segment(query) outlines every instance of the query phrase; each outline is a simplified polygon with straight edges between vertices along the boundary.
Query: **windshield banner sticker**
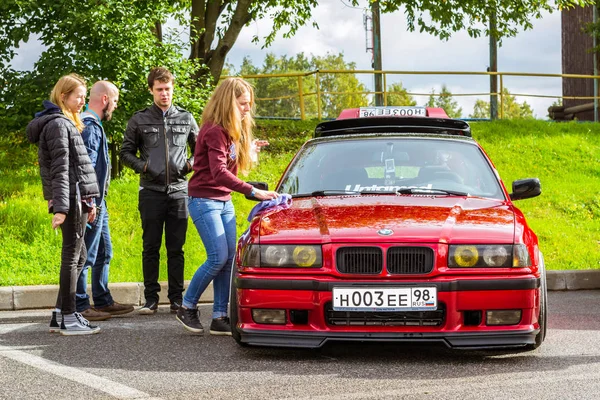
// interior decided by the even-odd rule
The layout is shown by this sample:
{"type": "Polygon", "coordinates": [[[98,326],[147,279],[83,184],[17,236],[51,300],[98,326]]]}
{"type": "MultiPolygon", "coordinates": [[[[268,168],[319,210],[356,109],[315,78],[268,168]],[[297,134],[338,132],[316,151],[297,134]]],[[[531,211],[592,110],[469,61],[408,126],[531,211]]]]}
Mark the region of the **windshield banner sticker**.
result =
{"type": "Polygon", "coordinates": [[[391,192],[395,192],[402,189],[432,189],[432,185],[428,184],[424,186],[384,186],[376,185],[366,186],[362,186],[358,184],[353,185],[346,185],[344,190],[351,192],[361,192],[365,191],[370,192],[370,191],[391,192]]]}

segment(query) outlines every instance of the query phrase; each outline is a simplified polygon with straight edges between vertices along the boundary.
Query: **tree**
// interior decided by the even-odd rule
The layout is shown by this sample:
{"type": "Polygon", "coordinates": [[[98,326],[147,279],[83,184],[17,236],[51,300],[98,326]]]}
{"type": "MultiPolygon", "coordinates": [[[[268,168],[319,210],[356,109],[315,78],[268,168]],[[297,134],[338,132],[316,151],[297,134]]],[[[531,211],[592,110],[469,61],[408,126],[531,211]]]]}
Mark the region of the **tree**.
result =
{"type": "Polygon", "coordinates": [[[417,103],[412,96],[408,94],[406,89],[403,86],[401,82],[392,84],[388,87],[387,92],[387,105],[394,106],[416,106],[417,103]]]}
{"type": "MultiPolygon", "coordinates": [[[[143,76],[152,65],[165,65],[178,72],[180,87],[178,93],[191,110],[202,105],[204,89],[218,81],[227,55],[235,43],[242,28],[250,22],[265,19],[272,21],[271,29],[265,37],[252,39],[268,47],[281,31],[284,37],[292,37],[300,27],[310,22],[317,27],[312,15],[313,9],[318,5],[318,0],[155,0],[151,1],[119,0],[82,1],[76,0],[3,0],[0,4],[0,81],[5,89],[0,96],[0,114],[15,116],[32,114],[34,103],[45,97],[50,82],[54,82],[59,74],[72,71],[82,72],[89,79],[107,78],[119,83],[125,94],[120,110],[130,113],[139,103],[143,85],[143,76]],[[20,43],[36,36],[48,48],[37,62],[33,73],[18,73],[7,67],[20,43]],[[162,26],[171,18],[190,31],[189,42],[181,41],[181,32],[170,32],[162,26]],[[190,48],[188,63],[178,58],[178,54],[190,48]],[[194,77],[195,91],[185,82],[187,77],[194,77]],[[24,94],[18,105],[15,101],[17,92],[24,94]]],[[[401,8],[407,17],[409,31],[417,29],[445,39],[458,30],[466,29],[470,36],[491,35],[499,38],[516,35],[519,27],[532,28],[531,19],[541,17],[543,11],[594,4],[595,0],[473,0],[469,1],[393,0],[380,0],[382,13],[396,12],[401,8]],[[496,30],[487,32],[490,15],[496,15],[496,30]]],[[[349,0],[354,6],[358,6],[361,0],[349,0]]]]}
{"type": "MultiPolygon", "coordinates": [[[[44,31],[52,31],[53,18],[44,18],[62,9],[66,13],[72,10],[87,12],[96,17],[86,30],[98,29],[107,32],[102,26],[112,23],[110,13],[97,12],[96,8],[109,10],[116,9],[126,13],[137,10],[146,10],[140,13],[132,12],[128,22],[137,22],[134,17],[144,20],[146,25],[143,29],[151,29],[157,37],[162,35],[162,25],[169,16],[174,16],[190,29],[191,47],[189,58],[202,65],[206,65],[214,83],[218,80],[227,55],[233,46],[243,27],[249,23],[261,19],[269,19],[273,23],[270,31],[263,39],[255,35],[254,42],[262,42],[264,47],[268,47],[282,30],[284,38],[293,36],[299,28],[312,20],[313,9],[318,5],[318,0],[178,0],[174,1],[160,0],[138,2],[131,0],[107,0],[92,2],[78,2],[71,0],[4,0],[0,8],[1,22],[4,27],[0,28],[0,48],[5,50],[3,55],[0,50],[0,60],[6,53],[6,49],[17,45],[29,35],[21,33],[31,20],[47,21],[44,31]]],[[[402,8],[407,18],[409,31],[418,29],[446,40],[454,32],[465,28],[471,37],[492,35],[498,38],[514,36],[520,27],[527,29],[532,27],[531,19],[541,17],[543,11],[595,4],[595,0],[501,0],[491,2],[487,0],[460,1],[402,0],[380,0],[380,8],[383,13],[395,12],[402,8]],[[488,32],[490,15],[496,15],[496,30],[488,32]]],[[[136,43],[125,40],[124,44],[129,46],[130,51],[137,49],[136,43]]],[[[356,7],[365,1],[349,0],[356,7]]],[[[55,40],[62,41],[64,37],[58,31],[55,40]]],[[[196,78],[207,72],[197,70],[196,78]]],[[[128,26],[123,25],[117,31],[128,30],[128,26]]],[[[68,27],[68,20],[64,20],[63,27],[68,27]]],[[[311,25],[318,27],[314,20],[311,25]]]]}
{"type": "Polygon", "coordinates": [[[90,85],[96,80],[107,79],[115,83],[121,91],[119,105],[109,123],[105,124],[110,146],[114,178],[120,170],[117,157],[117,148],[122,139],[126,121],[134,112],[151,104],[151,97],[148,93],[146,78],[150,69],[155,66],[164,66],[170,69],[176,77],[175,103],[186,108],[195,115],[199,115],[210,89],[191,79],[202,67],[197,61],[184,58],[180,50],[185,46],[178,32],[171,29],[163,30],[161,22],[170,17],[183,19],[182,7],[165,0],[143,2],[132,0],[108,0],[91,2],[74,0],[4,0],[0,5],[0,17],[4,23],[0,25],[0,80],[6,84],[0,95],[0,118],[7,129],[22,129],[41,105],[43,99],[47,99],[54,84],[62,74],[76,72],[84,77],[90,85]],[[19,72],[8,67],[7,61],[11,59],[20,42],[29,40],[35,36],[45,48],[31,71],[19,72]]]}
{"type": "MultiPolygon", "coordinates": [[[[505,119],[534,119],[532,107],[525,101],[521,104],[517,102],[515,96],[511,95],[507,88],[503,88],[502,93],[502,117],[505,119]]],[[[468,117],[473,118],[481,118],[490,119],[490,103],[480,99],[475,102],[473,113],[468,117]]]]}
{"type": "MultiPolygon", "coordinates": [[[[358,107],[368,105],[368,100],[365,93],[367,89],[358,79],[354,73],[321,73],[319,76],[319,90],[325,94],[321,96],[322,117],[327,118],[336,118],[345,109],[358,107]]],[[[355,70],[357,65],[353,62],[345,62],[342,53],[336,55],[328,53],[322,57],[311,56],[312,70],[355,70]]]]}
{"type": "MultiPolygon", "coordinates": [[[[235,2],[228,0],[221,1],[209,0],[191,0],[191,19],[190,36],[192,40],[190,59],[198,60],[207,66],[214,82],[218,81],[227,55],[233,46],[242,28],[250,22],[268,17],[273,23],[271,32],[264,38],[264,47],[269,46],[282,29],[288,28],[283,37],[292,37],[295,32],[312,18],[312,9],[318,5],[318,0],[239,0],[235,2]]],[[[256,44],[260,39],[256,35],[253,40],[256,44]]],[[[312,25],[317,28],[317,24],[313,21],[312,25]]]]}
{"type": "MultiPolygon", "coordinates": [[[[280,77],[274,78],[248,79],[255,85],[257,100],[257,115],[262,116],[300,117],[300,102],[298,96],[298,79],[295,77],[280,77]]],[[[273,53],[268,53],[263,62],[263,66],[259,68],[253,65],[249,58],[244,58],[240,71],[241,75],[273,74],[290,73],[304,73],[311,70],[310,60],[305,57],[304,53],[300,53],[292,57],[285,56],[277,57],[273,53]]],[[[305,99],[305,106],[308,110],[310,99],[305,99]]]]}
{"type": "Polygon", "coordinates": [[[444,84],[437,98],[435,96],[435,92],[433,89],[427,103],[427,107],[436,107],[443,108],[448,116],[451,118],[460,118],[462,115],[462,109],[456,101],[452,97],[452,93],[448,90],[446,85],[444,84]]]}
{"type": "MultiPolygon", "coordinates": [[[[395,12],[402,9],[407,18],[408,28],[411,32],[418,28],[422,32],[427,32],[442,39],[448,39],[452,33],[465,29],[471,37],[489,36],[494,35],[500,42],[503,37],[512,37],[516,35],[520,27],[526,29],[532,28],[531,20],[541,18],[543,11],[552,12],[557,9],[559,10],[595,4],[597,0],[558,0],[554,1],[542,0],[498,0],[492,1],[484,0],[458,1],[404,0],[380,0],[380,8],[383,13],[395,12]],[[489,32],[489,20],[492,15],[496,15],[496,28],[494,32],[489,32]]],[[[353,0],[352,4],[357,5],[359,1],[353,0]]]]}
{"type": "Polygon", "coordinates": [[[198,114],[207,93],[189,78],[202,68],[197,62],[183,58],[180,50],[184,44],[175,31],[162,29],[160,22],[166,20],[169,16],[182,17],[181,10],[166,0],[147,2],[132,0],[85,2],[74,0],[4,0],[0,6],[0,15],[4,23],[0,25],[0,56],[0,77],[7,85],[0,95],[0,117],[6,117],[18,127],[22,127],[41,106],[41,101],[47,98],[53,85],[61,75],[75,71],[85,77],[90,84],[99,79],[110,79],[121,89],[120,101],[111,123],[114,129],[106,129],[111,138],[120,141],[125,122],[135,111],[148,105],[151,101],[147,88],[146,76],[152,67],[160,65],[167,67],[175,74],[177,87],[174,101],[198,114]],[[19,43],[37,37],[45,48],[32,71],[20,72],[8,68],[7,60],[12,58],[19,43]]]}
{"type": "MultiPolygon", "coordinates": [[[[541,17],[543,11],[595,4],[595,0],[501,0],[491,2],[486,0],[460,1],[402,0],[380,0],[381,13],[395,12],[402,8],[407,17],[409,31],[417,29],[427,32],[443,39],[449,38],[452,33],[465,28],[471,37],[479,37],[483,32],[486,36],[493,35],[499,39],[516,35],[520,26],[526,30],[532,27],[531,19],[541,17]],[[496,31],[488,32],[489,18],[493,13],[497,16],[496,31]]],[[[274,22],[270,33],[264,38],[254,37],[253,41],[257,43],[262,40],[264,47],[268,47],[282,29],[287,29],[283,36],[290,37],[294,35],[299,27],[311,20],[313,8],[318,4],[318,0],[237,0],[239,1],[191,0],[191,10],[192,22],[191,37],[196,38],[193,43],[190,58],[199,60],[208,66],[214,82],[218,80],[225,59],[243,27],[250,22],[267,17],[274,22]]],[[[358,6],[364,1],[358,0],[349,0],[353,6],[358,6]]],[[[313,26],[318,27],[314,21],[313,26]]]]}
{"type": "MultiPolygon", "coordinates": [[[[342,54],[327,54],[323,56],[313,56],[307,57],[303,52],[291,57],[285,56],[277,57],[270,52],[265,58],[261,68],[254,66],[249,58],[244,59],[240,68],[239,74],[243,76],[250,76],[260,74],[305,73],[316,70],[355,70],[355,64],[345,62],[342,54]]],[[[336,118],[343,109],[364,106],[368,104],[365,87],[353,73],[319,73],[319,84],[322,118],[336,118]]],[[[300,104],[298,84],[298,77],[263,78],[258,79],[248,78],[255,86],[257,99],[257,114],[261,116],[300,117],[300,104]]],[[[304,105],[306,115],[317,116],[316,75],[302,76],[302,88],[304,95],[304,105]]]]}

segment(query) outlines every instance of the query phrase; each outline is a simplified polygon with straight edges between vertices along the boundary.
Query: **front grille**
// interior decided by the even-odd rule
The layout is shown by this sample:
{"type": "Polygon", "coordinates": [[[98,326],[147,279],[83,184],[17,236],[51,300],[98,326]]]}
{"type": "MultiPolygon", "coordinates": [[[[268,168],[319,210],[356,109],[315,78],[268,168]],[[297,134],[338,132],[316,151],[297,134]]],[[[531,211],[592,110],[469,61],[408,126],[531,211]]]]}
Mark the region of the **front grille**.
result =
{"type": "Polygon", "coordinates": [[[326,323],[331,326],[439,326],[443,325],[445,319],[446,309],[444,303],[438,303],[438,309],[433,311],[417,311],[395,312],[378,312],[346,311],[334,311],[332,307],[332,303],[325,304],[325,313],[326,323]]]}
{"type": "Polygon", "coordinates": [[[387,256],[387,269],[390,274],[400,274],[404,275],[413,274],[429,274],[433,269],[434,253],[432,249],[427,247],[393,247],[388,249],[387,256]]]}
{"type": "Polygon", "coordinates": [[[342,247],[337,250],[336,255],[336,263],[337,269],[340,273],[347,274],[375,275],[381,273],[383,269],[383,254],[381,249],[377,247],[342,247]]]}

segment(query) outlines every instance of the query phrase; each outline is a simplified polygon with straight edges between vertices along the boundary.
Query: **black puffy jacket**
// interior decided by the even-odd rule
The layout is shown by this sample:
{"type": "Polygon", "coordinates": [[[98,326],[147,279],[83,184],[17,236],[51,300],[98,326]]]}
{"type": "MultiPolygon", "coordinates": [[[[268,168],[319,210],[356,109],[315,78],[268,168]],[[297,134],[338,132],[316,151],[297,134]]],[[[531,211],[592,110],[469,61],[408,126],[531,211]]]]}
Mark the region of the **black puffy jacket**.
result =
{"type": "Polygon", "coordinates": [[[191,113],[176,106],[171,106],[165,114],[157,105],[153,105],[143,110],[136,112],[128,122],[120,155],[122,162],[140,174],[140,186],[151,190],[170,193],[181,190],[187,190],[187,184],[186,175],[192,171],[194,149],[198,132],[198,126],[191,113]],[[190,149],[189,158],[186,142],[190,149]]]}
{"type": "Polygon", "coordinates": [[[36,117],[27,125],[27,133],[29,141],[38,145],[38,159],[42,181],[44,198],[53,202],[52,213],[69,213],[69,200],[76,198],[76,182],[79,182],[79,187],[82,199],[97,197],[99,193],[95,171],[92,165],[82,138],[74,123],[63,114],[59,107],[48,101],[44,101],[45,110],[36,114],[36,117]]]}

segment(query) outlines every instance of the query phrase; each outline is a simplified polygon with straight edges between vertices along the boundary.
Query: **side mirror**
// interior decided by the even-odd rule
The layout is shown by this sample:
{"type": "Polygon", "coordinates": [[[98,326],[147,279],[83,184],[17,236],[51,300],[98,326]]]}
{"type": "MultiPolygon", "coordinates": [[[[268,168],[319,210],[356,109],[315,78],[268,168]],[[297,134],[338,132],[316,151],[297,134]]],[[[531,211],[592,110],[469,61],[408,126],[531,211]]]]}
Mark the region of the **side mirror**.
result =
{"type": "MultiPolygon", "coordinates": [[[[258,189],[263,190],[268,190],[268,184],[264,182],[250,181],[246,182],[258,189]]],[[[246,199],[255,201],[259,201],[259,200],[253,197],[251,197],[247,195],[245,195],[246,199]]]]}
{"type": "Polygon", "coordinates": [[[512,191],[514,192],[509,195],[512,201],[530,198],[538,196],[541,194],[541,186],[540,182],[538,178],[529,178],[525,179],[517,180],[512,183],[512,191]]]}

